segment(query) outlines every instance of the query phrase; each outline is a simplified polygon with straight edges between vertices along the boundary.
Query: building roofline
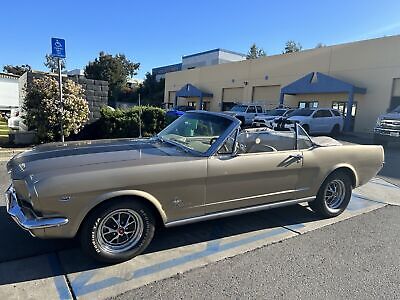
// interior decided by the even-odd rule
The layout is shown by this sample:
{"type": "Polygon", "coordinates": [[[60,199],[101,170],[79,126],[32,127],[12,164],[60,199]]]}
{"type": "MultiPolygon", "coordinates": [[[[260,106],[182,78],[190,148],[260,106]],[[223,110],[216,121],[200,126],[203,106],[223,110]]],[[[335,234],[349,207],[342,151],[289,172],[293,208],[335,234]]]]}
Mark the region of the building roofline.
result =
{"type": "MultiPolygon", "coordinates": [[[[330,45],[320,48],[312,48],[303,50],[299,52],[287,53],[280,53],[257,58],[256,59],[248,60],[234,61],[221,64],[202,66],[201,69],[223,67],[230,64],[241,64],[248,63],[252,61],[261,60],[269,60],[273,58],[280,57],[290,56],[295,55],[303,55],[304,53],[308,53],[312,51],[322,51],[325,49],[330,49],[347,45],[352,45],[370,42],[380,40],[400,39],[400,34],[396,35],[387,36],[361,40],[347,42],[338,44],[330,45]]],[[[188,70],[186,69],[177,72],[184,72],[198,70],[201,68],[195,68],[197,69],[188,70]]]]}
{"type": "Polygon", "coordinates": [[[241,53],[225,49],[221,48],[218,48],[214,49],[197,53],[188,55],[182,56],[182,59],[207,54],[215,52],[219,52],[219,51],[228,53],[238,55],[244,57],[246,57],[246,54],[241,53]]]}
{"type": "Polygon", "coordinates": [[[0,78],[2,78],[17,79],[21,76],[14,74],[10,73],[0,72],[0,78]]]}
{"type": "Polygon", "coordinates": [[[153,70],[157,70],[166,68],[171,67],[177,67],[182,65],[182,63],[175,63],[177,64],[173,64],[161,66],[153,68],[151,69],[153,70]]]}

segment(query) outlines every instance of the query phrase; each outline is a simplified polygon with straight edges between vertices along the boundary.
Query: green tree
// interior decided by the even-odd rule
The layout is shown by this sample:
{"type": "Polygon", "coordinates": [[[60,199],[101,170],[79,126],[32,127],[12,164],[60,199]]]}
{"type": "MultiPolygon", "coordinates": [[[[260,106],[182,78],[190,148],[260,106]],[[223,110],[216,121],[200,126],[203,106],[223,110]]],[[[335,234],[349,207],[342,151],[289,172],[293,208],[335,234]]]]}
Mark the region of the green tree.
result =
{"type": "Polygon", "coordinates": [[[285,45],[285,47],[283,53],[289,53],[300,52],[302,50],[302,46],[301,44],[297,42],[297,43],[293,40],[288,40],[285,45]]]}
{"type": "Polygon", "coordinates": [[[89,109],[88,104],[85,98],[85,91],[82,86],[68,79],[63,83],[63,109],[61,114],[61,108],[59,96],[59,88],[57,80],[53,77],[49,76],[45,76],[41,78],[34,79],[30,88],[27,92],[26,96],[24,100],[23,109],[26,113],[23,117],[27,126],[31,130],[36,130],[38,138],[40,142],[48,142],[57,140],[61,137],[60,130],[60,119],[62,116],[63,124],[63,130],[66,137],[73,133],[78,133],[83,127],[88,120],[89,116],[89,109]]]}
{"type": "Polygon", "coordinates": [[[163,102],[164,96],[165,83],[165,79],[160,79],[160,81],[156,81],[156,76],[148,72],[145,75],[145,79],[142,84],[136,92],[141,94],[142,103],[156,106],[160,106],[163,102]]]}
{"type": "Polygon", "coordinates": [[[22,75],[26,72],[29,71],[31,71],[31,66],[27,64],[22,64],[24,65],[14,65],[16,66],[10,65],[5,65],[3,68],[3,72],[5,72],[21,76],[22,75]]]}
{"type": "Polygon", "coordinates": [[[265,51],[261,48],[257,47],[258,46],[254,43],[253,43],[250,48],[246,56],[247,59],[253,59],[266,56],[266,55],[265,51]]]}
{"type": "MultiPolygon", "coordinates": [[[[48,68],[50,72],[54,73],[57,72],[58,72],[58,58],[51,56],[53,55],[47,54],[46,53],[45,58],[44,66],[48,68]]],[[[61,59],[61,70],[64,70],[65,68],[65,59],[61,59]]]]}
{"type": "Polygon", "coordinates": [[[130,61],[124,54],[118,54],[114,56],[106,53],[102,51],[99,53],[99,57],[93,61],[89,62],[85,69],[85,76],[90,79],[103,80],[108,81],[109,85],[109,100],[113,101],[117,100],[121,92],[126,86],[128,76],[132,76],[137,74],[137,70],[139,69],[140,63],[130,61]]]}

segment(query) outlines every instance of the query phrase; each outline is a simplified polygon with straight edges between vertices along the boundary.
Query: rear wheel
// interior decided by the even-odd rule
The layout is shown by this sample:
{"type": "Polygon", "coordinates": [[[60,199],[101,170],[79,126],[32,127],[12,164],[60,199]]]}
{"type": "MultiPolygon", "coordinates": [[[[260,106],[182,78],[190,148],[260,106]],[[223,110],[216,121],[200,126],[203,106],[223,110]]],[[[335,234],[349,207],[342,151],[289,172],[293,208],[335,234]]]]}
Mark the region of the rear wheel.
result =
{"type": "Polygon", "coordinates": [[[82,249],[96,260],[109,263],[115,263],[128,260],[138,255],[146,248],[153,238],[155,229],[155,220],[151,210],[148,206],[134,200],[135,199],[125,199],[114,201],[101,206],[93,211],[87,218],[84,223],[80,234],[80,238],[82,249]]]}
{"type": "Polygon", "coordinates": [[[316,199],[308,204],[313,211],[319,214],[324,217],[335,217],[341,214],[347,207],[351,197],[352,191],[352,186],[351,179],[347,173],[341,171],[337,171],[328,176],[321,186],[318,192],[316,199]]]}

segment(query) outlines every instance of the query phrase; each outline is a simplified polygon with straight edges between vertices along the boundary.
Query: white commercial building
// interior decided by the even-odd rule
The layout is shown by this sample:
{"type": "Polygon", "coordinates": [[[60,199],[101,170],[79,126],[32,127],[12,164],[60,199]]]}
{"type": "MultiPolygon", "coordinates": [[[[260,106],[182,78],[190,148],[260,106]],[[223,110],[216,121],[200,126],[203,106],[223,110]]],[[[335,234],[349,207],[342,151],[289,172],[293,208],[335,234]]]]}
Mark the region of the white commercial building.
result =
{"type": "Polygon", "coordinates": [[[19,107],[19,79],[18,81],[19,76],[11,74],[5,73],[0,73],[0,111],[9,111],[13,108],[19,107]]]}

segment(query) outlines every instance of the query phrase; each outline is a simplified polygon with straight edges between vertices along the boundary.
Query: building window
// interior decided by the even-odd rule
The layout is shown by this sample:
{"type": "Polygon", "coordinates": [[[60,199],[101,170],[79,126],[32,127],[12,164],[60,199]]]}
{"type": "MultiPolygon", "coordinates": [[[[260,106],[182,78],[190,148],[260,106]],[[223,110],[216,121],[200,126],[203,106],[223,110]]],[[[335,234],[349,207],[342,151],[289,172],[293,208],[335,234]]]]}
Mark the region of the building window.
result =
{"type": "MultiPolygon", "coordinates": [[[[333,101],[332,104],[332,108],[337,110],[345,117],[347,114],[347,101],[333,101]]],[[[357,102],[353,102],[352,112],[351,113],[352,117],[355,117],[357,108],[357,102]]]]}
{"type": "Polygon", "coordinates": [[[188,101],[188,106],[195,108],[196,108],[196,106],[197,102],[195,101],[188,101]]]}
{"type": "Polygon", "coordinates": [[[319,103],[317,102],[319,101],[299,101],[298,106],[298,108],[318,108],[319,103]]]}

